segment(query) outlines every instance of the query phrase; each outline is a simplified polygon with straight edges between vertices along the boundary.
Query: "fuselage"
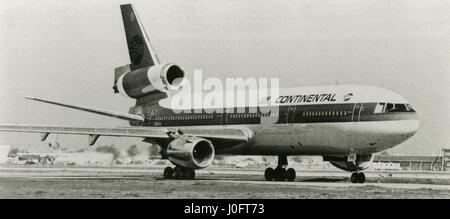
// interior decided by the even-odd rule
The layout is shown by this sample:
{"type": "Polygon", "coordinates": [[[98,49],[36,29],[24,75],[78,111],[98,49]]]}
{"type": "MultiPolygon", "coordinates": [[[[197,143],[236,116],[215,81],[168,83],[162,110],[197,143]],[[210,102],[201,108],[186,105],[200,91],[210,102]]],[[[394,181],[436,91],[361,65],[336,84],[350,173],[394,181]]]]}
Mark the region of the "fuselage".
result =
{"type": "MultiPolygon", "coordinates": [[[[212,129],[228,127],[236,127],[245,128],[252,132],[252,138],[250,142],[245,144],[231,145],[227,142],[216,145],[218,154],[253,155],[330,155],[354,153],[361,154],[371,154],[398,145],[414,135],[419,126],[419,121],[415,110],[405,99],[396,93],[385,89],[371,86],[353,85],[337,85],[333,86],[303,87],[280,89],[276,96],[267,95],[251,103],[235,104],[231,107],[227,106],[215,107],[211,104],[204,103],[199,107],[174,107],[174,98],[170,97],[159,100],[157,104],[138,104],[130,109],[130,113],[142,115],[149,119],[145,122],[132,122],[133,126],[155,126],[172,127],[197,126],[201,128],[212,129]]],[[[223,96],[229,95],[223,92],[223,96]]]]}

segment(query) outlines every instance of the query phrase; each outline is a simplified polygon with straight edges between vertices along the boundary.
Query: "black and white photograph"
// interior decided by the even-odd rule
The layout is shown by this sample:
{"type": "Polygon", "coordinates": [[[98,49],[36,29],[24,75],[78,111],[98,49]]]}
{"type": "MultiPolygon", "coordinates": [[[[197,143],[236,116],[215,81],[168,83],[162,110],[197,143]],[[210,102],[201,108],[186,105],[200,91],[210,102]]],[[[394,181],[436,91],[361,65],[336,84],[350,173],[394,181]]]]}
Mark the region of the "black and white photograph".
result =
{"type": "Polygon", "coordinates": [[[262,215],[271,208],[258,201],[268,199],[450,199],[450,0],[285,0],[150,0],[100,0],[96,1],[78,0],[0,0],[0,199],[175,199],[194,200],[179,208],[178,213],[210,216],[235,214],[262,215]],[[197,205],[195,199],[227,199],[227,206],[197,205]],[[251,200],[244,204],[230,202],[239,199],[251,200]]]}

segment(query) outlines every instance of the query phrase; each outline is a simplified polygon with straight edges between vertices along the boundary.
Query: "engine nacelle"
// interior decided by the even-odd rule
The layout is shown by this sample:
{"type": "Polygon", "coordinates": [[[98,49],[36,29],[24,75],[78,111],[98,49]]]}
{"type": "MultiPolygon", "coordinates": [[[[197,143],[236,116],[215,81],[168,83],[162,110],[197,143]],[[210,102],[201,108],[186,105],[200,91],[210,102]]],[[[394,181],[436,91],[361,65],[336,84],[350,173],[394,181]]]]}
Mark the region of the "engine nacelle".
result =
{"type": "Polygon", "coordinates": [[[204,168],[210,165],[214,159],[215,151],[213,146],[211,142],[207,140],[202,138],[192,137],[188,137],[182,136],[171,141],[167,148],[167,155],[169,160],[174,164],[189,168],[195,169],[199,169],[204,168]]]}
{"type": "MultiPolygon", "coordinates": [[[[119,92],[123,95],[133,98],[137,98],[159,92],[167,93],[179,90],[182,86],[185,76],[184,71],[178,66],[174,64],[169,63],[165,64],[161,64],[145,68],[133,70],[134,71],[127,71],[118,77],[115,82],[114,89],[117,94],[119,92]]],[[[115,69],[117,71],[123,71],[124,67],[115,69]]]]}

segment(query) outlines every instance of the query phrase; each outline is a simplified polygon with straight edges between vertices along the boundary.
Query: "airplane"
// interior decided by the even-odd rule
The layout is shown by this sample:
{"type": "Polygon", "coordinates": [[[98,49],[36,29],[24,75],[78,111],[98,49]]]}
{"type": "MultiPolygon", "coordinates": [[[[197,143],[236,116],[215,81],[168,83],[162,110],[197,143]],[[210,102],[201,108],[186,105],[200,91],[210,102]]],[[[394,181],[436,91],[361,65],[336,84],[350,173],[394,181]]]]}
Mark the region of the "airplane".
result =
{"type": "Polygon", "coordinates": [[[74,127],[35,125],[20,125],[6,124],[0,125],[0,131],[41,133],[41,140],[45,141],[49,134],[69,134],[89,136],[89,146],[94,145],[100,136],[127,137],[138,137],[147,143],[158,144],[161,148],[162,158],[169,160],[175,167],[166,167],[162,175],[167,179],[195,179],[195,170],[208,167],[216,155],[240,155],[279,156],[276,168],[268,167],[264,172],[264,179],[270,181],[295,181],[296,171],[292,168],[288,168],[288,156],[304,155],[322,156],[324,160],[341,169],[352,173],[350,179],[352,183],[364,183],[366,178],[363,172],[370,164],[374,154],[400,144],[414,135],[419,128],[420,122],[416,112],[406,99],[392,91],[374,86],[360,85],[339,85],[304,87],[280,88],[278,97],[267,96],[278,110],[266,112],[263,105],[238,105],[231,111],[216,108],[212,113],[204,107],[198,112],[177,112],[170,106],[171,93],[183,90],[185,72],[179,65],[161,62],[154,50],[139,18],[132,4],[120,5],[131,64],[116,68],[113,90],[137,101],[126,113],[64,103],[33,97],[25,97],[32,100],[88,112],[123,120],[129,121],[130,126],[120,127],[74,127]],[[267,123],[261,121],[271,117],[275,122],[267,123]]]}

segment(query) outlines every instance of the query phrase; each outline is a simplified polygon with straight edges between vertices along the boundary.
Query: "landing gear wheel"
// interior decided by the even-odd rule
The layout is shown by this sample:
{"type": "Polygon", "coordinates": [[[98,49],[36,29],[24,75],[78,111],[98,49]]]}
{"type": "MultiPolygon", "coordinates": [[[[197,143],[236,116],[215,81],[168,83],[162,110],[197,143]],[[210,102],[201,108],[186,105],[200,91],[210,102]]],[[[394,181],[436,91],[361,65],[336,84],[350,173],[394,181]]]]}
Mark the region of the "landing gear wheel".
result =
{"type": "Polygon", "coordinates": [[[174,168],[173,177],[175,179],[183,179],[183,172],[181,168],[180,167],[176,167],[174,168]]]}
{"type": "Polygon", "coordinates": [[[186,169],[184,175],[184,179],[188,179],[191,180],[195,178],[195,170],[191,169],[186,169]]]}
{"type": "Polygon", "coordinates": [[[352,173],[350,179],[352,183],[357,183],[358,182],[357,177],[357,173],[352,173]]]}
{"type": "Polygon", "coordinates": [[[269,167],[270,168],[266,168],[264,175],[265,176],[265,180],[268,181],[272,181],[274,178],[274,169],[269,167]]]}
{"type": "Polygon", "coordinates": [[[366,179],[365,174],[361,172],[362,173],[355,173],[357,172],[351,174],[351,182],[354,183],[364,183],[366,179]]]}
{"type": "Polygon", "coordinates": [[[166,167],[164,170],[163,177],[164,175],[164,179],[169,179],[173,178],[173,175],[174,171],[172,167],[166,167]]]}
{"type": "Polygon", "coordinates": [[[286,169],[282,168],[277,168],[274,170],[275,180],[276,181],[285,181],[286,179],[286,169]]]}
{"type": "Polygon", "coordinates": [[[264,175],[266,181],[273,181],[271,180],[280,181],[294,181],[296,177],[296,173],[294,169],[292,168],[286,169],[288,165],[288,161],[287,156],[283,155],[279,155],[278,158],[278,164],[276,168],[275,169],[271,168],[266,168],[264,175]]]}
{"type": "Polygon", "coordinates": [[[365,174],[361,172],[362,173],[358,173],[357,175],[358,181],[358,183],[364,183],[366,179],[365,174]]]}
{"type": "Polygon", "coordinates": [[[287,168],[286,175],[285,173],[287,181],[294,181],[296,177],[296,173],[294,169],[293,168],[289,168],[288,170],[287,168]]]}
{"type": "Polygon", "coordinates": [[[186,168],[178,166],[173,169],[173,177],[171,178],[178,179],[184,179],[191,180],[195,178],[195,171],[194,169],[186,168]]]}

